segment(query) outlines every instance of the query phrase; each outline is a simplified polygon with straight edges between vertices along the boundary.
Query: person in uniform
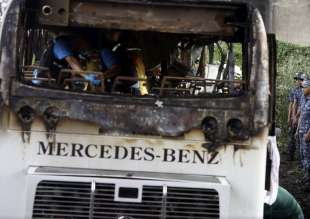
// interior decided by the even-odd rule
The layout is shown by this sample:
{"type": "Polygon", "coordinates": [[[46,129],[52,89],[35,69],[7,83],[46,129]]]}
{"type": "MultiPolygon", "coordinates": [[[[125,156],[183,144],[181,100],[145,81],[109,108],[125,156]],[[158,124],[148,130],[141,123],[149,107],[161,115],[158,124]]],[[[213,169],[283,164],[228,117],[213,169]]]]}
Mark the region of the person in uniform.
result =
{"type": "MultiPolygon", "coordinates": [[[[300,165],[301,169],[304,169],[304,159],[303,150],[302,137],[300,133],[299,132],[301,120],[302,114],[302,109],[305,103],[306,98],[305,97],[304,92],[302,91],[299,102],[299,105],[297,105],[297,111],[296,116],[297,124],[297,128],[295,136],[295,138],[299,148],[299,157],[300,165]]],[[[305,74],[303,75],[302,76],[303,80],[309,79],[307,75],[305,74]]]]}
{"type": "Polygon", "coordinates": [[[306,79],[303,84],[304,101],[301,110],[301,115],[299,129],[299,134],[303,157],[303,166],[305,173],[305,175],[303,181],[308,184],[310,185],[310,80],[306,79]]]}
{"type": "Polygon", "coordinates": [[[289,133],[288,146],[288,150],[289,160],[294,160],[295,153],[296,149],[296,144],[298,143],[296,140],[295,135],[297,127],[298,118],[298,114],[297,114],[300,104],[303,93],[302,92],[302,83],[304,78],[304,74],[301,72],[295,74],[294,80],[296,81],[296,86],[290,91],[288,99],[289,103],[288,110],[288,115],[289,133]]]}

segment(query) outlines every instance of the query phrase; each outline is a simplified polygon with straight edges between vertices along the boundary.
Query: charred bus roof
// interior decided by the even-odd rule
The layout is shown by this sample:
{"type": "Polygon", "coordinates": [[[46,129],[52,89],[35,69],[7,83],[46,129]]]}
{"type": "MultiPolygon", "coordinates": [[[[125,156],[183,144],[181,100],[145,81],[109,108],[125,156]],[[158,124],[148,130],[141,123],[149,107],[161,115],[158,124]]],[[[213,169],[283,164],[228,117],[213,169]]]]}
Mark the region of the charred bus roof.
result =
{"type": "Polygon", "coordinates": [[[193,34],[202,34],[209,37],[230,38],[244,36],[239,32],[243,32],[249,21],[248,13],[249,7],[245,4],[230,3],[226,2],[202,1],[101,1],[85,1],[75,0],[71,1],[67,0],[61,1],[43,0],[41,1],[28,1],[27,8],[33,12],[28,24],[42,26],[69,27],[84,27],[114,29],[120,29],[138,31],[148,31],[168,33],[193,34]]]}

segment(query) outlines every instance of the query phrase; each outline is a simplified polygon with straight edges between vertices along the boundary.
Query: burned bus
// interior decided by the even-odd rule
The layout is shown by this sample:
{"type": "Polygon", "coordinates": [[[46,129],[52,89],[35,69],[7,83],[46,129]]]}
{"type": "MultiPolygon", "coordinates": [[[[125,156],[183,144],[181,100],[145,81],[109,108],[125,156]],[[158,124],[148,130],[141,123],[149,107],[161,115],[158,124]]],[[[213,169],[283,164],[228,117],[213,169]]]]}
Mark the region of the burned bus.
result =
{"type": "Polygon", "coordinates": [[[262,218],[265,189],[267,144],[273,116],[274,73],[272,52],[260,13],[248,4],[223,1],[173,0],[95,0],[12,0],[3,20],[1,36],[1,52],[0,75],[1,80],[0,181],[0,218],[119,218],[192,218],[262,218]]]}

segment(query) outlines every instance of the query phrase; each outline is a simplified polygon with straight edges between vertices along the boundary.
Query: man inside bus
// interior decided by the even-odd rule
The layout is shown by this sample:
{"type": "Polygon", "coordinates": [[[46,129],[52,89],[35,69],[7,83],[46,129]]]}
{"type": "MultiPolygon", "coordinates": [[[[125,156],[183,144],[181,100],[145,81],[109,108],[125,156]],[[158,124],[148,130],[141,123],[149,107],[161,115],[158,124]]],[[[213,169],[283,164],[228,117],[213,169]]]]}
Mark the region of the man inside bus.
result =
{"type": "MultiPolygon", "coordinates": [[[[88,38],[88,37],[85,33],[78,35],[64,35],[56,37],[53,41],[52,45],[47,49],[43,55],[40,60],[40,66],[49,67],[53,78],[58,79],[59,73],[62,68],[70,68],[78,73],[77,76],[82,77],[88,81],[94,86],[98,86],[101,82],[95,73],[93,75],[91,71],[86,73],[82,67],[81,58],[87,56],[92,47],[88,38]]],[[[97,69],[99,70],[104,70],[107,77],[111,77],[120,73],[120,61],[116,54],[112,49],[108,47],[104,47],[100,53],[101,65],[101,69],[97,69]]],[[[109,33],[108,37],[105,37],[113,43],[116,43],[119,39],[121,32],[114,31],[109,33]]],[[[35,69],[34,74],[34,78],[40,77],[41,72],[35,69]]],[[[37,80],[33,80],[33,84],[38,84],[41,82],[37,80]]]]}

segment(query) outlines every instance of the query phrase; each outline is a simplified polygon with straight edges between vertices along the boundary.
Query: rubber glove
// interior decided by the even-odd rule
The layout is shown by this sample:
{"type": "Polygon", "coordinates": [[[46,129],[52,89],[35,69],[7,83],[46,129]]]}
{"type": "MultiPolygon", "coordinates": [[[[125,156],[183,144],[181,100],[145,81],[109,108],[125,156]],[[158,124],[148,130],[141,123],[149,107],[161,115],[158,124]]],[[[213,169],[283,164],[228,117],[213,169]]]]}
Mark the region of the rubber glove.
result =
{"type": "Polygon", "coordinates": [[[97,78],[96,74],[88,74],[84,76],[85,79],[91,82],[92,85],[96,86],[100,85],[101,81],[102,80],[97,79],[97,78]]]}

